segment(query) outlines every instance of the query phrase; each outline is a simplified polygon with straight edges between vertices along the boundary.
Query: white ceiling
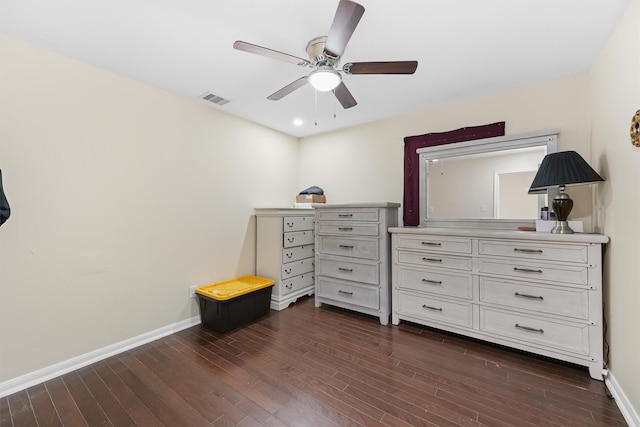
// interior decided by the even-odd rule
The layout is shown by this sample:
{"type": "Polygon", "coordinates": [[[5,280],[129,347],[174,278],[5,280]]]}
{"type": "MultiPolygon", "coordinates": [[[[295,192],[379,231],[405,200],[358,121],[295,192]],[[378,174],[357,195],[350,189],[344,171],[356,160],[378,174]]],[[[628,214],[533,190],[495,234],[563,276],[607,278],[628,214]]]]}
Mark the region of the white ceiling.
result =
{"type": "Polygon", "coordinates": [[[346,75],[343,80],[359,104],[345,111],[330,93],[316,93],[308,85],[275,102],[265,98],[292,81],[307,74],[311,69],[232,49],[233,41],[241,40],[307,59],[305,48],[309,40],[327,34],[339,0],[0,0],[0,31],[60,53],[191,99],[209,92],[230,100],[225,106],[210,106],[297,137],[312,135],[418,110],[474,96],[581,72],[588,70],[631,0],[360,0],[365,12],[340,62],[417,60],[419,64],[415,75],[346,75]],[[299,128],[293,124],[295,117],[305,121],[299,128]]]}

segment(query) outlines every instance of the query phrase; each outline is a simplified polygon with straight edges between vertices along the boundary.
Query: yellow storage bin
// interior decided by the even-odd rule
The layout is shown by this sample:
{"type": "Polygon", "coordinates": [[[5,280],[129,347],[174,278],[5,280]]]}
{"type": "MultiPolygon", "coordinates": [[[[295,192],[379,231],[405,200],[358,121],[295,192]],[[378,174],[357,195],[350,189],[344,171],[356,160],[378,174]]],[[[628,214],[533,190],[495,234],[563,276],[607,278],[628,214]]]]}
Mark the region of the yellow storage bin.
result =
{"type": "Polygon", "coordinates": [[[221,301],[227,300],[233,298],[274,285],[275,281],[270,279],[256,276],[244,276],[234,279],[222,282],[201,286],[196,289],[197,294],[221,301]]]}
{"type": "Polygon", "coordinates": [[[199,296],[201,319],[204,325],[217,331],[223,333],[254,320],[267,314],[270,308],[271,291],[275,281],[271,279],[254,276],[244,276],[226,281],[198,287],[195,292],[199,296]]]}

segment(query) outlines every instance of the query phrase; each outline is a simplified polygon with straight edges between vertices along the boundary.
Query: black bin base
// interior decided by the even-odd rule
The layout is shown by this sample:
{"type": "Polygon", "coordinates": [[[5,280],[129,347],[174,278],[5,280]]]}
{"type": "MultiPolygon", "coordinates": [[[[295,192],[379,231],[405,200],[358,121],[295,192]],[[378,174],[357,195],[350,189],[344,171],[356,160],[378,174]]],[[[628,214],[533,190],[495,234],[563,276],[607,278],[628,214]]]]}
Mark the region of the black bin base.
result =
{"type": "Polygon", "coordinates": [[[220,333],[224,333],[243,325],[251,322],[267,314],[270,309],[271,294],[273,285],[227,300],[220,301],[198,294],[200,311],[202,324],[220,333]]]}

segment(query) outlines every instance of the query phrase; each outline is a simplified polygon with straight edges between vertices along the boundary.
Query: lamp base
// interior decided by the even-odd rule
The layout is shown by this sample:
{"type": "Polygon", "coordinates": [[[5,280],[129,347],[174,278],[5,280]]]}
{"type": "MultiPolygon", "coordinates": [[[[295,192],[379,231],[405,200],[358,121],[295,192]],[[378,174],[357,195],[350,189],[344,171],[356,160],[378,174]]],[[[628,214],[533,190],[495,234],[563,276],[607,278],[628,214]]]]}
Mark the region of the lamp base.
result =
{"type": "Polygon", "coordinates": [[[573,201],[567,193],[564,193],[565,186],[560,186],[558,195],[552,200],[552,208],[556,216],[557,220],[556,224],[550,233],[559,234],[573,234],[574,232],[569,226],[567,220],[573,206],[573,201]]]}
{"type": "Polygon", "coordinates": [[[555,226],[551,229],[550,233],[559,234],[574,234],[574,231],[569,227],[568,222],[569,221],[557,221],[555,226]]]}

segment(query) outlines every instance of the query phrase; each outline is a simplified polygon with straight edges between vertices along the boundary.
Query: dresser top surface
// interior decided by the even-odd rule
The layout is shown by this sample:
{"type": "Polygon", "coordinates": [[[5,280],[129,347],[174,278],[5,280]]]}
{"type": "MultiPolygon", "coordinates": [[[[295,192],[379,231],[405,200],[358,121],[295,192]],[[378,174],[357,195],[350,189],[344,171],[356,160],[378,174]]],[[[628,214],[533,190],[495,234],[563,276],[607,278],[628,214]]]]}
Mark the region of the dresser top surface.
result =
{"type": "Polygon", "coordinates": [[[314,207],[315,209],[334,208],[398,208],[401,206],[400,203],[390,202],[363,202],[361,203],[344,203],[322,204],[315,204],[314,207]]]}
{"type": "Polygon", "coordinates": [[[314,208],[255,208],[255,214],[258,216],[284,216],[282,215],[291,216],[314,216],[314,208]]]}
{"type": "Polygon", "coordinates": [[[595,243],[604,244],[609,241],[609,237],[601,234],[589,233],[557,234],[527,231],[497,230],[454,228],[428,227],[391,227],[387,230],[391,233],[400,233],[422,235],[457,236],[463,237],[478,238],[509,239],[570,243],[595,243]]]}

